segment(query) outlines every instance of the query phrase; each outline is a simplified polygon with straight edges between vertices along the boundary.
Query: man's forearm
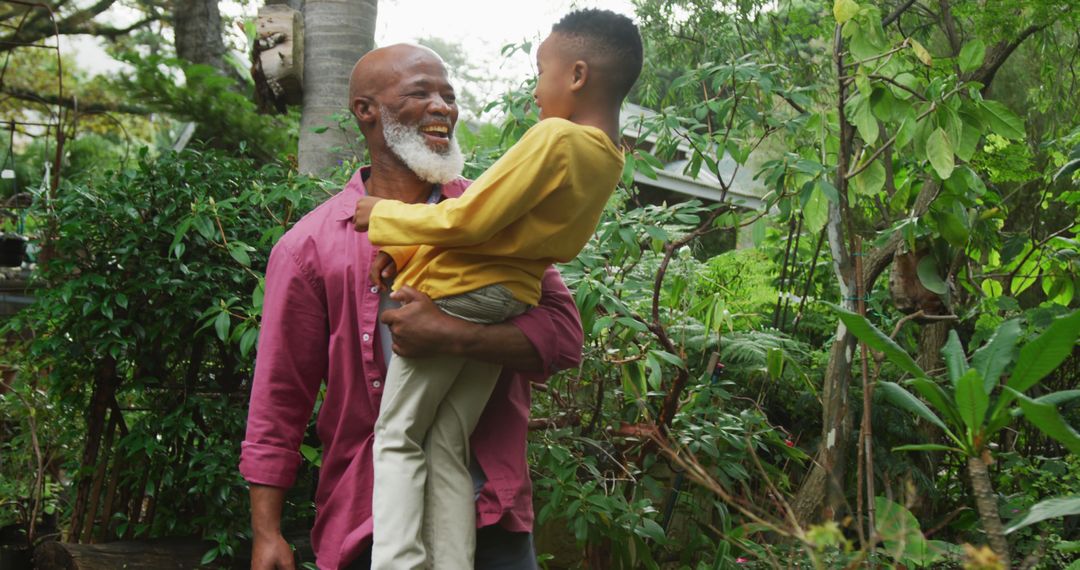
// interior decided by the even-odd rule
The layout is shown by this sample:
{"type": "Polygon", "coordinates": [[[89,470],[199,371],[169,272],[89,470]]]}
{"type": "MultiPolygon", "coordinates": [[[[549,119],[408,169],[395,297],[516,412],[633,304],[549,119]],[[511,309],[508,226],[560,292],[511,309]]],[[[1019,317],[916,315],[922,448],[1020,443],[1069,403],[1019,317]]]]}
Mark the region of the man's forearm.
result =
{"type": "Polygon", "coordinates": [[[281,518],[285,494],[285,489],[271,486],[250,484],[251,518],[252,530],[256,537],[280,535],[281,531],[281,518]]]}
{"type": "Polygon", "coordinates": [[[461,331],[452,350],[454,354],[473,359],[496,363],[515,370],[526,372],[542,371],[542,362],[535,347],[518,327],[509,323],[501,323],[485,325],[461,321],[461,331]]]}

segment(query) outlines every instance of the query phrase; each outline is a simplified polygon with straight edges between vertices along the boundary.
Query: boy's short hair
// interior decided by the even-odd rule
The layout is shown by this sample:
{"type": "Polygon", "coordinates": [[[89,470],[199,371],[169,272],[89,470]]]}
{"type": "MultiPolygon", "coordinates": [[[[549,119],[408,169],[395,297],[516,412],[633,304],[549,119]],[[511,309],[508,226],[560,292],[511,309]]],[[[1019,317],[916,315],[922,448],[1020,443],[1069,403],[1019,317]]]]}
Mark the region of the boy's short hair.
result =
{"type": "Polygon", "coordinates": [[[618,96],[620,100],[628,94],[641,72],[643,59],[642,39],[636,25],[627,17],[608,10],[592,9],[582,9],[570,13],[565,16],[552,27],[552,32],[561,34],[579,41],[579,47],[584,53],[587,59],[597,59],[601,66],[609,75],[609,86],[618,96]]]}

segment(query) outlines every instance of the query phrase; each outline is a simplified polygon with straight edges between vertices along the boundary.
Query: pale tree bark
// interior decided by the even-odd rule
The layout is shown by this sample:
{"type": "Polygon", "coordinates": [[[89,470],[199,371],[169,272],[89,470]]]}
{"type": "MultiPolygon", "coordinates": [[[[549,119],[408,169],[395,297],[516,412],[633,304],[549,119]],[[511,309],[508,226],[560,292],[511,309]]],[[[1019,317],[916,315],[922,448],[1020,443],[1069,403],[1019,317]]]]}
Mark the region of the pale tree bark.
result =
{"type": "Polygon", "coordinates": [[[226,72],[224,57],[226,50],[222,35],[222,22],[217,0],[174,0],[172,16],[176,51],[179,57],[192,63],[209,65],[221,71],[226,72]]]}
{"type": "Polygon", "coordinates": [[[348,86],[352,67],[361,56],[373,48],[377,9],[377,0],[306,0],[304,7],[304,90],[298,159],[300,172],[317,175],[325,174],[344,160],[354,158],[357,137],[352,130],[339,128],[334,114],[348,113],[348,86]]]}

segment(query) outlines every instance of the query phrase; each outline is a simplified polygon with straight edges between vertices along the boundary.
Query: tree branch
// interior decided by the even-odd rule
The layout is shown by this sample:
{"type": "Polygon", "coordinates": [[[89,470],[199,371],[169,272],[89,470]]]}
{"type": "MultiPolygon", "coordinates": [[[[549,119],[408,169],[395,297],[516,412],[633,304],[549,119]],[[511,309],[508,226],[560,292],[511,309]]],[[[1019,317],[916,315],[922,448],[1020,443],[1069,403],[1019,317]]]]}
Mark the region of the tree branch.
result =
{"type": "MultiPolygon", "coordinates": [[[[26,20],[20,30],[16,33],[0,36],[0,53],[12,50],[26,44],[33,44],[57,34],[64,35],[95,35],[113,40],[130,32],[161,19],[159,15],[151,15],[126,28],[117,28],[95,22],[94,18],[112,7],[118,0],[99,0],[94,4],[57,21],[54,28],[53,21],[44,10],[33,12],[26,20]]],[[[51,13],[55,15],[56,5],[51,13]]]]}
{"type": "Polygon", "coordinates": [[[970,76],[964,79],[971,81],[975,81],[984,85],[983,91],[985,95],[999,69],[1018,47],[1029,37],[1051,25],[1053,20],[1044,23],[1031,25],[1020,33],[1018,37],[1011,42],[1003,40],[988,49],[983,65],[978,69],[972,72],[970,76]]]}
{"type": "Polygon", "coordinates": [[[893,22],[900,18],[900,16],[915,4],[916,0],[907,0],[906,2],[884,18],[882,21],[882,27],[884,28],[889,26],[893,22]]]}
{"type": "Polygon", "coordinates": [[[32,91],[4,84],[0,89],[0,93],[16,99],[46,105],[58,105],[84,113],[116,112],[140,115],[147,115],[151,113],[150,109],[144,107],[122,103],[106,102],[83,102],[74,97],[67,97],[61,98],[55,95],[45,94],[39,94],[32,91]]]}

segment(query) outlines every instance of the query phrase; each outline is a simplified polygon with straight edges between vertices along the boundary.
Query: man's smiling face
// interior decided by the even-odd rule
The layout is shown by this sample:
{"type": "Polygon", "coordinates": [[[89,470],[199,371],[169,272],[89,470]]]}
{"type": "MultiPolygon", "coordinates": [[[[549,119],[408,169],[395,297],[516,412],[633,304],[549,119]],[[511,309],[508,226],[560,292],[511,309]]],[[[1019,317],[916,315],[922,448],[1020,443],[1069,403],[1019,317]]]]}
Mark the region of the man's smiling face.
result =
{"type": "Polygon", "coordinates": [[[444,154],[450,151],[454,128],[458,117],[458,110],[455,93],[442,63],[434,57],[425,57],[421,56],[401,63],[396,84],[386,89],[381,99],[384,107],[397,123],[416,130],[424,139],[428,147],[436,153],[444,154]]]}
{"type": "Polygon", "coordinates": [[[465,161],[454,135],[458,111],[453,88],[448,79],[445,68],[439,60],[421,53],[419,57],[403,62],[398,70],[397,81],[382,93],[379,111],[379,123],[388,149],[422,180],[433,183],[445,183],[459,176],[465,161]]]}

